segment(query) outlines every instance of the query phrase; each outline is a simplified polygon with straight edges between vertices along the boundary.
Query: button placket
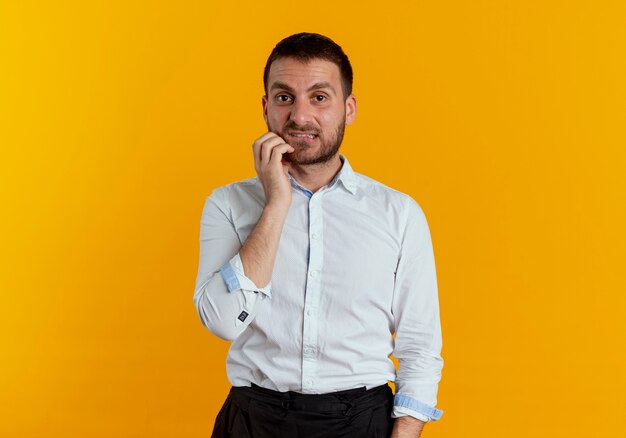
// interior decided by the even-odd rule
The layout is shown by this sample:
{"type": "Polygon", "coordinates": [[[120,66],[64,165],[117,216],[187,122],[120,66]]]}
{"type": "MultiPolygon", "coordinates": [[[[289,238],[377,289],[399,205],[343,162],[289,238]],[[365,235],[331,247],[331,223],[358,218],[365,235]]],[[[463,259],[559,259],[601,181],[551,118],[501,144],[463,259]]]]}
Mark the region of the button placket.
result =
{"type": "Polygon", "coordinates": [[[321,289],[321,275],[323,264],[323,248],[321,243],[323,230],[322,191],[317,191],[311,198],[309,202],[309,256],[308,277],[305,292],[304,317],[302,345],[302,390],[306,393],[314,392],[315,378],[317,374],[317,359],[319,304],[321,289]]]}

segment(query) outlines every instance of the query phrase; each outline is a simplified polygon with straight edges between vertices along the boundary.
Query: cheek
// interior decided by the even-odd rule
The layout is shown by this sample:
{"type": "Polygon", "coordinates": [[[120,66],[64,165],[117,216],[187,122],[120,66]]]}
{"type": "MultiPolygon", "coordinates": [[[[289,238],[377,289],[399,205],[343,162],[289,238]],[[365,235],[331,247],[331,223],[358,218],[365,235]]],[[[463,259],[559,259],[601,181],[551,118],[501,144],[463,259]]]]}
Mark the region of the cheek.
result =
{"type": "Polygon", "coordinates": [[[320,120],[325,130],[336,130],[337,126],[341,123],[343,123],[344,118],[344,114],[341,110],[336,112],[330,113],[325,114],[320,120]]]}
{"type": "Polygon", "coordinates": [[[274,131],[281,129],[282,129],[282,124],[280,124],[275,116],[270,115],[267,119],[267,123],[270,129],[274,131]]]}
{"type": "Polygon", "coordinates": [[[325,126],[334,128],[340,123],[345,123],[346,119],[346,114],[343,108],[338,108],[333,111],[328,111],[321,115],[320,120],[325,126]]]}
{"type": "Polygon", "coordinates": [[[270,125],[271,126],[275,128],[282,128],[286,120],[285,116],[283,112],[274,110],[275,111],[268,112],[268,121],[270,125]]]}

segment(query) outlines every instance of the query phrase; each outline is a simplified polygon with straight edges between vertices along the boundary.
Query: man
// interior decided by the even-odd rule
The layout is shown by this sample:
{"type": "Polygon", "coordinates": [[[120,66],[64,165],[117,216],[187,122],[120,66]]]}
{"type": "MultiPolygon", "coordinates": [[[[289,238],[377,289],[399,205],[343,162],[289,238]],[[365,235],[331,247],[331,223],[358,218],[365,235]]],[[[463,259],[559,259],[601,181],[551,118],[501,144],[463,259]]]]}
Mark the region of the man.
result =
{"type": "Polygon", "coordinates": [[[193,299],[203,324],[217,336],[233,342],[227,357],[227,375],[233,387],[216,419],[212,437],[394,437],[419,437],[424,423],[439,418],[442,412],[435,408],[437,388],[442,370],[441,337],[434,259],[428,226],[422,210],[410,197],[353,171],[345,157],[338,152],[346,125],[353,123],[358,105],[352,91],[352,67],[340,46],[320,34],[300,33],[282,40],[271,53],[264,71],[263,115],[269,131],[255,140],[252,146],[257,177],[220,187],[207,198],[201,218],[199,270],[193,299]],[[398,373],[389,357],[392,353],[399,361],[398,373]],[[392,393],[386,382],[395,380],[396,394],[392,393]]]}

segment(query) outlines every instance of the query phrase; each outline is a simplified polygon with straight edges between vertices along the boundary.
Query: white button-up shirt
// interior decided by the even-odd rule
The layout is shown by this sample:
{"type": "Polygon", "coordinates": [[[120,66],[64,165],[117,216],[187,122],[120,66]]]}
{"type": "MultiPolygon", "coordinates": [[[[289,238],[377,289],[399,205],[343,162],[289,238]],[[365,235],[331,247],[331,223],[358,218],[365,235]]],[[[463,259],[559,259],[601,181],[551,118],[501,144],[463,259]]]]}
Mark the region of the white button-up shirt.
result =
{"type": "Polygon", "coordinates": [[[199,267],[193,301],[204,326],[221,338],[233,341],[227,359],[227,375],[232,386],[248,386],[252,383],[273,390],[317,394],[363,387],[371,388],[394,380],[396,387],[392,416],[410,415],[424,421],[440,419],[442,412],[434,407],[443,363],[440,353],[442,345],[435,266],[429,229],[423,211],[411,197],[353,171],[345,157],[341,156],[342,168],[331,183],[312,194],[291,177],[292,201],[283,228],[270,284],[260,288],[245,275],[238,252],[260,218],[265,202],[263,187],[256,177],[217,188],[206,200],[201,218],[199,267]],[[397,373],[390,357],[391,353],[400,361],[397,373]]]}

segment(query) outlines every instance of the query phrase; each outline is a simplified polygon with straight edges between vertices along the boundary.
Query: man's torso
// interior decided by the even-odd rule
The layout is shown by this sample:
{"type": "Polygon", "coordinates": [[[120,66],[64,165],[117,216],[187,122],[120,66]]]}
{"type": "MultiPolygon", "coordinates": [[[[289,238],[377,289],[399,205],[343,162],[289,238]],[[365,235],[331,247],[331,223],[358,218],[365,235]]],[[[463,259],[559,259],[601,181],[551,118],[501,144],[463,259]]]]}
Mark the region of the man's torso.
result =
{"type": "MultiPolygon", "coordinates": [[[[407,204],[414,201],[407,196],[353,171],[345,164],[339,179],[313,194],[295,186],[292,190],[292,202],[283,229],[272,276],[272,299],[258,300],[258,315],[232,344],[227,361],[228,377],[233,386],[248,386],[252,383],[269,389],[307,393],[323,393],[360,387],[374,387],[395,379],[395,368],[389,357],[393,349],[394,318],[392,312],[395,277],[407,216],[407,204]]],[[[264,203],[263,188],[256,177],[220,188],[228,204],[230,218],[241,243],[245,241],[260,217],[264,203]]]]}

